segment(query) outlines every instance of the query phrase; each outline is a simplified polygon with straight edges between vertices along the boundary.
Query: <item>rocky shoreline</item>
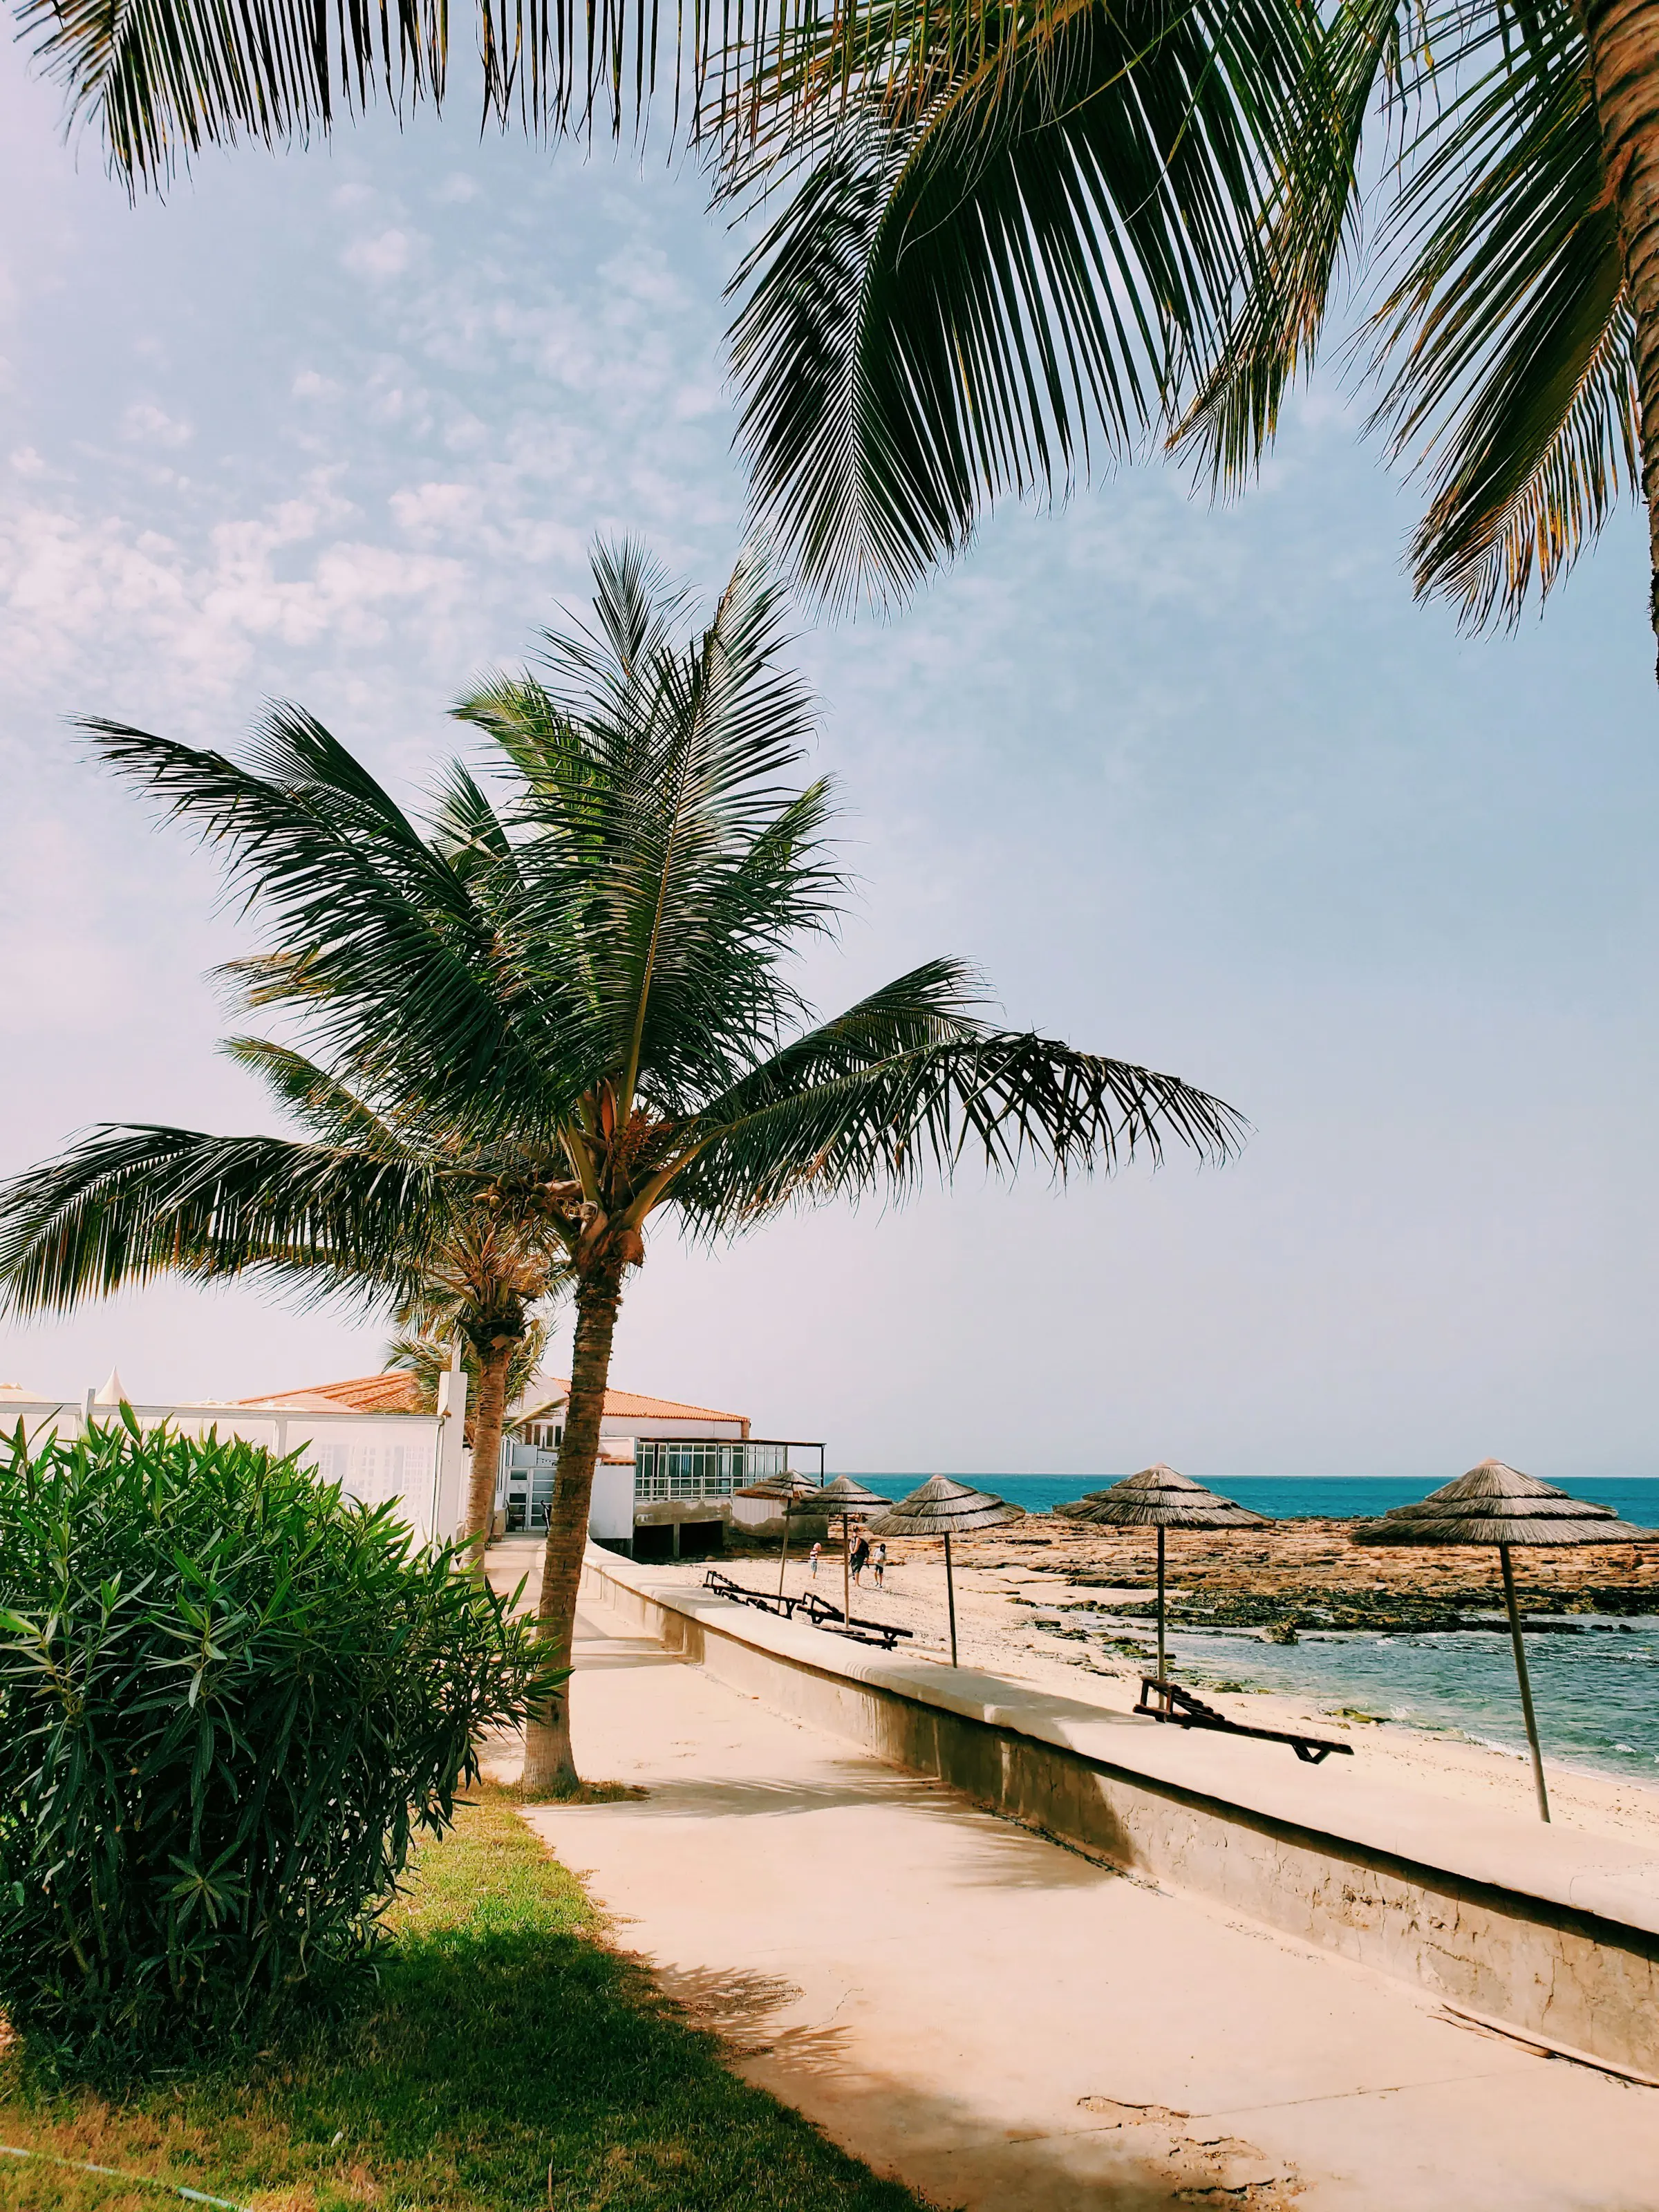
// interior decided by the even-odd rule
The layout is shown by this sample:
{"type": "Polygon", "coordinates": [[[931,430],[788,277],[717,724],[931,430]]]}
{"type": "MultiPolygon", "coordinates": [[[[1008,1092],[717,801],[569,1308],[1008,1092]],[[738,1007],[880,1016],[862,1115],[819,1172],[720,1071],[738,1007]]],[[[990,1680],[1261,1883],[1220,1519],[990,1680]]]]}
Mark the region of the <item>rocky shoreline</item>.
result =
{"type": "MultiPolygon", "coordinates": [[[[1354,1544],[1348,1533],[1358,1522],[1322,1519],[1283,1522],[1247,1535],[1172,1531],[1166,1544],[1170,1620],[1196,1626],[1263,1628],[1283,1625],[1405,1634],[1502,1625],[1469,1616],[1502,1613],[1502,1587],[1497,1553],[1471,1548],[1376,1549],[1354,1544]]],[[[1151,1534],[1078,1527],[1060,1516],[1032,1516],[1028,1521],[958,1550],[962,1559],[990,1571],[1003,1565],[1066,1580],[1073,1606],[1089,1603],[1085,1592],[1111,1593],[1114,1614],[1151,1617],[1151,1534]]],[[[1659,1614],[1659,1542],[1515,1553],[1518,1594],[1529,1615],[1628,1617],[1659,1614]]]]}

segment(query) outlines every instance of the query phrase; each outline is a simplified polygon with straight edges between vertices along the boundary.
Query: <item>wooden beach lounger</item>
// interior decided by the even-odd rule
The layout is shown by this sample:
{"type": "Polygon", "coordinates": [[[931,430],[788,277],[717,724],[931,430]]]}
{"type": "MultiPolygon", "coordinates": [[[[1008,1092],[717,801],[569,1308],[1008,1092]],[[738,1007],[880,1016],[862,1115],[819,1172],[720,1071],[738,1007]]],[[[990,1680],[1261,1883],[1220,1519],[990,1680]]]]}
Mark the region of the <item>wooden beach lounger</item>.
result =
{"type": "Polygon", "coordinates": [[[1299,1760],[1316,1765],[1333,1753],[1352,1756],[1352,1746],[1348,1743],[1314,1738],[1291,1732],[1253,1727],[1231,1720],[1178,1685],[1166,1680],[1142,1678],[1141,1697],[1133,1711],[1161,1722],[1291,1745],[1299,1760]]]}
{"type": "Polygon", "coordinates": [[[737,1583],[720,1571],[709,1568],[705,1576],[704,1586],[719,1595],[790,1620],[799,1610],[812,1625],[858,1641],[891,1650],[897,1639],[911,1638],[913,1632],[906,1628],[854,1617],[845,1619],[842,1611],[812,1591],[798,1597],[752,1590],[737,1583]]]}

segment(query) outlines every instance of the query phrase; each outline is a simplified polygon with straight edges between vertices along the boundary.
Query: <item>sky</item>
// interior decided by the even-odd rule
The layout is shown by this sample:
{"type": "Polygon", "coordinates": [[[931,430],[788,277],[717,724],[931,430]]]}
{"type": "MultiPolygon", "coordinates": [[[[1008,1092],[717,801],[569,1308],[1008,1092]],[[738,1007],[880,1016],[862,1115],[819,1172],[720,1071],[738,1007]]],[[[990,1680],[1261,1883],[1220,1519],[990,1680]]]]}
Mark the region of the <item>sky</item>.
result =
{"type": "MultiPolygon", "coordinates": [[[[1414,606],[1401,563],[1414,495],[1361,435],[1364,397],[1322,374],[1247,499],[1219,509],[1157,464],[1099,482],[1057,511],[1010,506],[904,611],[830,624],[803,606],[793,651],[822,702],[813,769],[836,777],[854,895],[839,942],[812,954],[808,984],[825,1011],[935,953],[969,956],[989,974],[1006,1021],[1184,1076],[1238,1106],[1255,1133],[1234,1164],[1003,1188],[970,1172],[903,1209],[826,1207],[711,1255],[660,1229],[627,1293],[612,1372],[621,1386],[749,1413],[758,1434],[825,1439],[832,1470],[1121,1474],[1160,1457],[1194,1474],[1455,1474],[1491,1453],[1547,1478],[1659,1472],[1653,1387],[1659,1168],[1653,1130],[1659,706],[1638,520],[1625,514],[1547,613],[1514,635],[1462,639],[1445,608],[1414,606]]],[[[445,708],[483,672],[520,660],[561,605],[580,605],[594,535],[634,533],[705,595],[716,592],[744,540],[744,490],[722,363],[722,288],[738,252],[690,168],[480,137],[465,104],[398,134],[384,118],[303,153],[211,157],[166,200],[130,208],[90,143],[64,144],[55,94],[0,55],[0,1175],[20,1171],[99,1121],[153,1120],[240,1133],[273,1126],[261,1095],[214,1049],[234,1022],[206,972],[255,940],[220,903],[214,860],[87,759],[67,717],[106,713],[199,743],[234,746],[270,697],[302,701],[409,802],[465,738],[445,708]]],[[[0,1324],[0,1380],[76,1395],[117,1364],[136,1400],[238,1396],[377,1369],[384,1322],[165,1285],[44,1323],[0,1324]]]]}

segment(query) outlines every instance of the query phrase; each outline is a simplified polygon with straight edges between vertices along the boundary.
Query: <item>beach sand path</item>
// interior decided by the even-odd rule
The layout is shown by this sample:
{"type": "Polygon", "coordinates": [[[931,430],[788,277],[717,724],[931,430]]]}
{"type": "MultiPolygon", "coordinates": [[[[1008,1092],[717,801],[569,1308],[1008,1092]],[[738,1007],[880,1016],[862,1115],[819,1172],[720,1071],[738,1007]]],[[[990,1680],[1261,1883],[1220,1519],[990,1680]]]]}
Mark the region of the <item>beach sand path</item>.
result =
{"type": "Polygon", "coordinates": [[[594,1806],[527,1808],[525,1817],[588,1885],[665,1989],[727,2039],[738,2069],[809,2115],[849,2150],[943,2205],[1028,2212],[1135,2212],[1194,2204],[1317,2212],[1659,2212],[1659,2094],[1450,2023],[1424,1995],[1188,1897],[1144,1887],[974,1807],[949,1787],[894,1769],[740,1696],[590,1606],[581,1619],[573,1720],[583,1771],[643,1787],[645,1797],[594,1806]]]}

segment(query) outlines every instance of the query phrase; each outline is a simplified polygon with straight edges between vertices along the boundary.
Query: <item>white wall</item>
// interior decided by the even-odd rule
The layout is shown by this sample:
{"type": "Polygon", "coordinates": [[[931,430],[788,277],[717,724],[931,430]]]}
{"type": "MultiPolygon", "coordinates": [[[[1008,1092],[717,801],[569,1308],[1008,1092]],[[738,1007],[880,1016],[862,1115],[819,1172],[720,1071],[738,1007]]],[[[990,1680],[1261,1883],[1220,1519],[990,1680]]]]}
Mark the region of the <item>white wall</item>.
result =
{"type": "MultiPolygon", "coordinates": [[[[166,1424],[185,1436],[201,1438],[211,1432],[237,1437],[282,1455],[300,1451],[324,1481],[340,1484],[347,1495],[371,1506],[392,1502],[420,1541],[447,1540],[458,1528],[465,1486],[455,1480],[454,1463],[460,1460],[459,1418],[451,1416],[335,1414],[209,1405],[132,1405],[128,1409],[146,1431],[166,1424]]],[[[21,1419],[27,1437],[81,1435],[88,1414],[100,1426],[119,1419],[118,1409],[55,1401],[0,1401],[0,1425],[12,1433],[21,1419]]]]}
{"type": "Polygon", "coordinates": [[[590,1503],[589,1534],[597,1540],[631,1540],[634,1533],[635,1469],[631,1463],[612,1464],[601,1462],[595,1468],[590,1503]]]}

